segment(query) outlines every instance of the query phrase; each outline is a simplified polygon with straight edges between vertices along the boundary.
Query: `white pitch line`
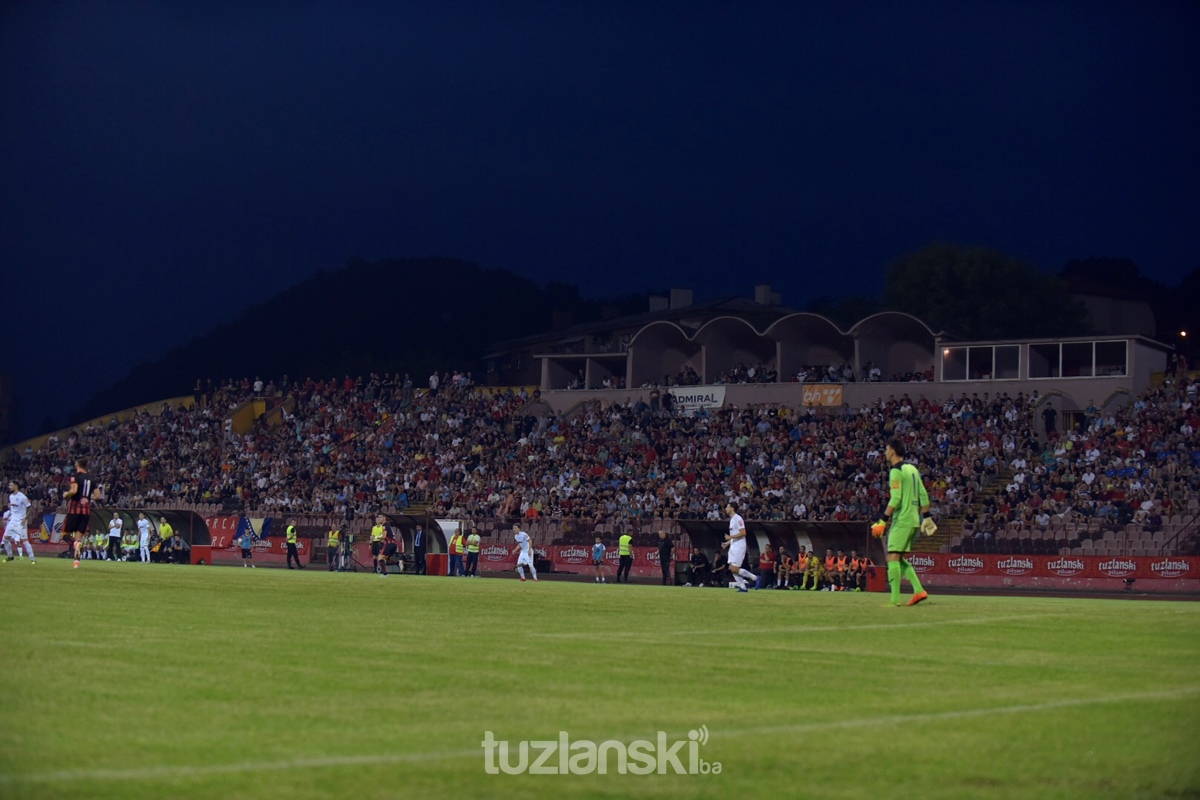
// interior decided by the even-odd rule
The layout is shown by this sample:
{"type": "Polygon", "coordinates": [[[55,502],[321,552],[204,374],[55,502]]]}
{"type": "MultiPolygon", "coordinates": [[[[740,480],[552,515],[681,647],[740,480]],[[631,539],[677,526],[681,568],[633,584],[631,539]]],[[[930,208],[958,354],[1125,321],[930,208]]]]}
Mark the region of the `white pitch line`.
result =
{"type": "Polygon", "coordinates": [[[223,774],[268,772],[312,768],[332,768],[430,762],[458,759],[481,755],[482,747],[469,750],[425,753],[325,756],[269,762],[247,762],[206,765],[161,766],[142,768],[86,770],[64,770],[44,773],[0,775],[0,784],[90,781],[123,781],[203,777],[223,774]]]}
{"type": "MultiPolygon", "coordinates": [[[[797,626],[762,628],[739,628],[739,634],[805,633],[938,627],[945,625],[975,625],[1006,621],[1016,621],[1065,615],[1061,613],[1036,613],[1032,614],[966,618],[947,620],[932,620],[919,622],[881,623],[833,626],[797,626]]],[[[694,636],[704,632],[695,630],[679,631],[662,632],[621,632],[603,633],[595,631],[588,632],[534,633],[529,635],[540,638],[565,639],[651,639],[659,642],[663,636],[694,636]]]]}
{"type": "MultiPolygon", "coordinates": [[[[426,753],[325,756],[269,762],[251,762],[190,766],[162,766],[113,770],[69,770],[38,773],[0,775],[0,785],[23,783],[49,783],[87,781],[127,781],[200,777],[223,774],[266,772],[432,762],[482,757],[481,746],[473,749],[426,753]]],[[[1176,699],[1200,694],[1200,686],[1182,689],[1056,700],[1042,703],[911,714],[900,714],[858,719],[789,725],[709,731],[712,738],[787,733],[798,733],[989,717],[1010,714],[1034,713],[1059,709],[1152,700],[1176,699]]],[[[644,734],[621,739],[627,743],[642,738],[644,734]]],[[[686,738],[686,733],[673,738],[686,738]]]]}
{"type": "Polygon", "coordinates": [[[877,725],[892,725],[986,717],[996,715],[1028,713],[1096,705],[1153,700],[1174,699],[1200,694],[1200,686],[1175,690],[1111,695],[1089,698],[1078,698],[1049,701],[1042,703],[925,713],[891,715],[869,719],[840,720],[820,723],[757,727],[712,733],[712,735],[735,736],[809,732],[866,727],[877,725]]]}

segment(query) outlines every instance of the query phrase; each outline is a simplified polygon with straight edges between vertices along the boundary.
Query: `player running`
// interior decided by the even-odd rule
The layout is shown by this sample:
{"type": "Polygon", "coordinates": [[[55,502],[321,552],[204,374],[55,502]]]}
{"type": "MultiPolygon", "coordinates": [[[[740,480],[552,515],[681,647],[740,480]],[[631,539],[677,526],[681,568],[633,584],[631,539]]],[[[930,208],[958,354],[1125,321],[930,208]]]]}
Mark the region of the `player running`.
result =
{"type": "Polygon", "coordinates": [[[538,582],[537,572],[534,563],[530,537],[528,533],[521,530],[519,524],[514,524],[513,529],[515,535],[514,537],[519,549],[516,570],[522,582],[526,580],[523,569],[526,565],[529,568],[533,581],[538,582]]]}
{"type": "Polygon", "coordinates": [[[757,580],[757,576],[743,567],[747,550],[745,523],[738,511],[736,503],[730,502],[726,507],[726,513],[730,516],[729,533],[722,546],[729,549],[728,560],[728,567],[738,592],[748,592],[746,580],[757,580]]]}
{"type": "Polygon", "coordinates": [[[92,502],[99,498],[99,486],[93,483],[91,476],[87,471],[87,459],[80,458],[75,461],[75,472],[70,478],[68,489],[64,494],[64,498],[67,502],[67,511],[64,521],[63,533],[73,536],[74,563],[72,567],[78,569],[84,542],[88,534],[92,502]]]}
{"type": "Polygon", "coordinates": [[[887,525],[886,519],[892,520],[887,540],[887,575],[891,594],[889,605],[900,606],[901,578],[909,581],[915,591],[906,605],[917,605],[928,598],[915,571],[905,556],[910,552],[918,530],[930,535],[936,532],[936,526],[928,516],[930,500],[920,474],[915,466],[905,461],[906,445],[899,437],[890,440],[885,450],[885,457],[890,465],[890,499],[882,518],[872,526],[872,535],[881,538],[887,525]]]}
{"type": "Polygon", "coordinates": [[[23,545],[31,564],[36,564],[34,552],[28,538],[27,514],[31,504],[27,496],[21,491],[18,483],[14,480],[9,482],[9,508],[3,515],[6,521],[5,531],[3,537],[3,545],[6,555],[6,561],[13,561],[13,548],[14,544],[19,555],[23,545]]]}

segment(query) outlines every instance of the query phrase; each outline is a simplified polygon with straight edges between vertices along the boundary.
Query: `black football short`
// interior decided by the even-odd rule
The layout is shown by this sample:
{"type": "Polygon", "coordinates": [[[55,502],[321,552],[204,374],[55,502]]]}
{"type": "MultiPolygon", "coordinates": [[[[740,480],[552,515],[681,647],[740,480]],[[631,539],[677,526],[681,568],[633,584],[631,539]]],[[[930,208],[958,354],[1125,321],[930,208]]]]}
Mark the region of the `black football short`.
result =
{"type": "Polygon", "coordinates": [[[385,545],[384,550],[384,556],[389,558],[393,556],[397,553],[398,548],[397,544],[393,542],[390,542],[385,545]]]}
{"type": "Polygon", "coordinates": [[[375,557],[379,556],[383,550],[383,541],[373,541],[371,544],[371,555],[375,557]]]}
{"type": "Polygon", "coordinates": [[[70,513],[65,515],[63,530],[64,533],[77,533],[86,534],[89,529],[89,524],[90,514],[72,514],[70,513]]]}

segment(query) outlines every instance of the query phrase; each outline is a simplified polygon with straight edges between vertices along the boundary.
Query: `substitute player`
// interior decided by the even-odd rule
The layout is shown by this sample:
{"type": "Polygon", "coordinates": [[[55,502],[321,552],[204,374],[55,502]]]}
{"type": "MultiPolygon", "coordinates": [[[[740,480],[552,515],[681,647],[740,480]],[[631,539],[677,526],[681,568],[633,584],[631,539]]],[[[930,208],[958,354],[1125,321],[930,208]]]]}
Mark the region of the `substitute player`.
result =
{"type": "Polygon", "coordinates": [[[87,460],[82,458],[75,461],[75,472],[70,478],[68,487],[63,496],[67,503],[67,511],[64,521],[63,532],[72,536],[74,540],[74,559],[73,568],[78,568],[85,540],[88,534],[92,502],[99,497],[99,486],[94,484],[87,470],[87,460]]]}
{"type": "Polygon", "coordinates": [[[32,546],[28,539],[28,533],[27,514],[31,504],[28,498],[20,489],[19,484],[15,481],[10,481],[9,486],[10,493],[8,510],[3,514],[6,521],[3,543],[7,561],[12,561],[14,556],[12,549],[15,545],[18,555],[23,545],[31,564],[36,563],[32,546]]]}
{"type": "Polygon", "coordinates": [[[150,547],[151,523],[144,513],[140,513],[137,523],[138,531],[138,545],[141,564],[150,562],[150,547]]]}
{"type": "Polygon", "coordinates": [[[930,500],[920,474],[915,466],[905,461],[906,444],[898,437],[890,440],[885,450],[885,457],[891,466],[889,478],[890,499],[882,518],[872,526],[872,534],[878,537],[882,536],[889,518],[891,523],[887,538],[887,568],[891,606],[900,606],[901,578],[908,580],[915,592],[907,604],[911,606],[919,604],[928,598],[915,571],[905,556],[910,552],[918,530],[930,535],[936,531],[936,526],[928,516],[930,500]]]}
{"type": "Polygon", "coordinates": [[[514,524],[513,528],[515,540],[519,550],[516,569],[521,581],[526,581],[523,568],[528,566],[534,582],[538,581],[537,573],[534,564],[531,541],[528,533],[521,530],[519,524],[514,524]]]}
{"type": "Polygon", "coordinates": [[[729,570],[738,592],[748,592],[746,580],[757,580],[757,576],[743,567],[747,550],[745,523],[738,511],[735,503],[730,502],[726,507],[726,513],[730,516],[729,533],[722,546],[729,549],[728,562],[729,570]]]}

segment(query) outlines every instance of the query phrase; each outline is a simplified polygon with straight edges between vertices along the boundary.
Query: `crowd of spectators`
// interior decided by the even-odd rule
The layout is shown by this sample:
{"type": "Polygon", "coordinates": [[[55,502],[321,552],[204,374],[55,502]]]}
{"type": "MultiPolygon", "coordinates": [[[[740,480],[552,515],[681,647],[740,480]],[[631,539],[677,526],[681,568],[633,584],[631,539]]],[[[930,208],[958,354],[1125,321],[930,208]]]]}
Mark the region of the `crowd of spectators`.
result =
{"type": "Polygon", "coordinates": [[[881,447],[891,434],[910,437],[942,513],[955,514],[970,504],[994,466],[984,456],[990,449],[1027,447],[1034,437],[1029,427],[1001,428],[1003,408],[1020,408],[1019,422],[1028,423],[1027,398],[987,401],[966,398],[938,405],[907,396],[885,398],[863,408],[835,410],[768,405],[683,416],[643,402],[589,402],[567,418],[523,418],[515,414],[529,396],[477,388],[453,378],[409,397],[403,381],[367,380],[278,382],[292,393],[274,420],[242,435],[232,430],[227,410],[257,393],[256,381],[224,384],[206,401],[190,409],[164,407],[158,415],[142,411],[126,421],[86,427],[25,456],[20,467],[32,497],[57,506],[68,463],[77,455],[88,457],[110,503],[131,506],[162,502],[217,503],[266,511],[357,514],[404,507],[415,499],[432,505],[436,512],[465,517],[544,516],[584,519],[717,517],[728,499],[740,500],[752,517],[764,519],[862,520],[877,514],[885,495],[881,447]]]}
{"type": "Polygon", "coordinates": [[[964,534],[987,541],[1006,526],[1043,531],[1094,522],[1111,529],[1133,524],[1152,532],[1162,531],[1166,520],[1196,512],[1200,487],[1200,441],[1195,434],[1200,425],[1196,378],[1169,380],[1118,411],[1103,413],[1092,403],[1084,410],[1082,423],[1064,432],[1053,431],[1042,443],[1006,454],[1006,484],[994,495],[982,499],[978,513],[973,507],[964,514],[964,534]]]}
{"type": "Polygon", "coordinates": [[[882,449],[890,436],[905,437],[941,517],[966,517],[970,534],[981,535],[1014,519],[1036,526],[1058,517],[1153,521],[1182,508],[1200,487],[1196,382],[1167,383],[1116,414],[1090,409],[1081,428],[1043,441],[1036,434],[1037,395],[964,395],[944,402],[893,394],[859,408],[796,407],[774,404],[680,414],[661,403],[588,401],[564,417],[535,417],[522,410],[534,396],[519,390],[476,388],[466,372],[430,375],[427,387],[415,390],[408,376],[388,375],[299,382],[247,380],[197,387],[199,403],[85,427],[18,456],[17,470],[29,496],[47,508],[57,507],[72,459],[86,456],[111,505],[134,507],[180,503],[210,503],[262,512],[336,514],[349,519],[422,502],[436,514],[462,518],[544,517],[584,520],[722,518],[721,508],[735,499],[749,518],[767,520],[856,521],[876,518],[888,495],[882,449]],[[271,399],[279,406],[246,433],[233,431],[228,411],[255,396],[271,399]],[[984,496],[984,486],[999,479],[1001,490],[984,496]]]}

